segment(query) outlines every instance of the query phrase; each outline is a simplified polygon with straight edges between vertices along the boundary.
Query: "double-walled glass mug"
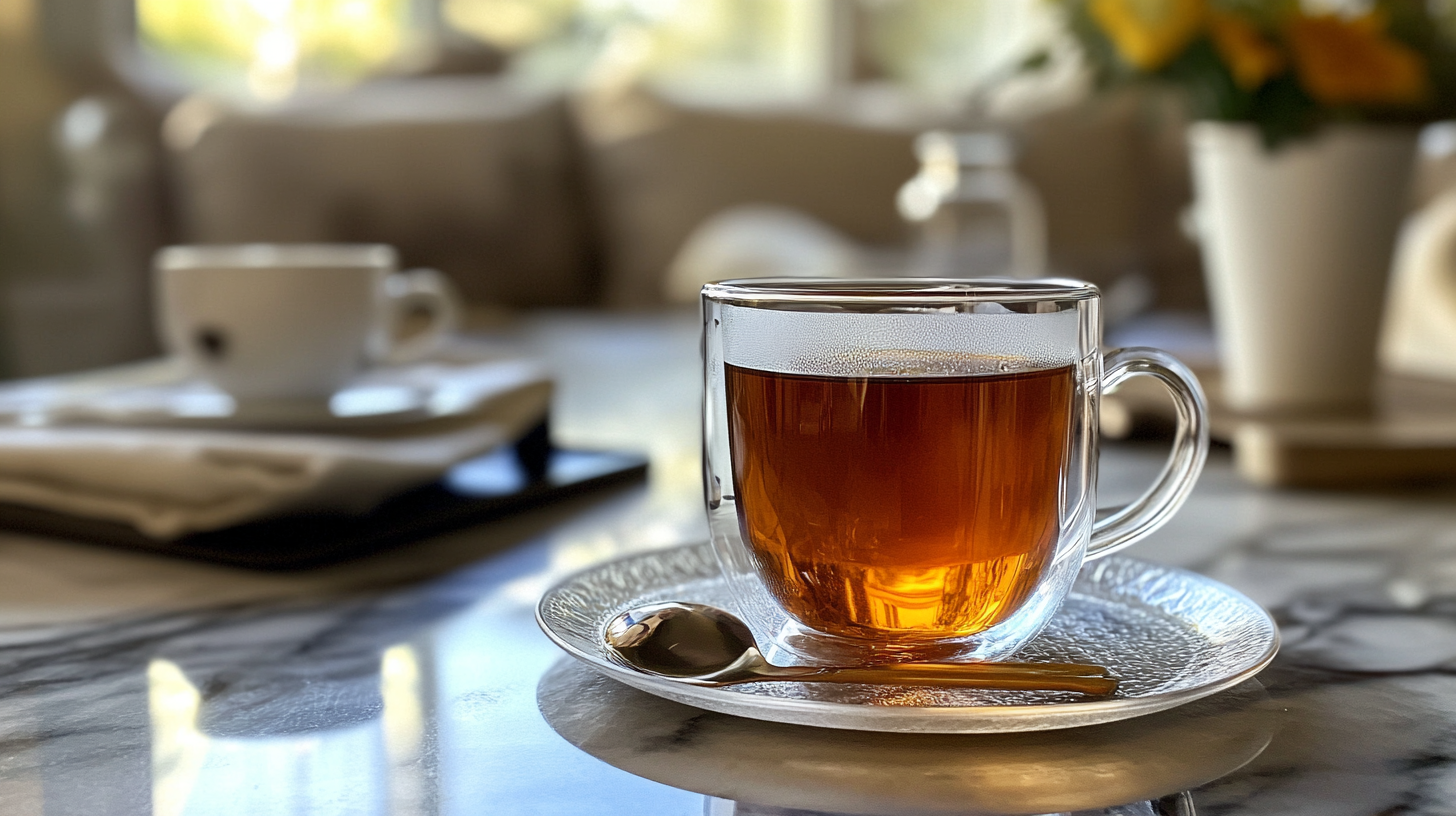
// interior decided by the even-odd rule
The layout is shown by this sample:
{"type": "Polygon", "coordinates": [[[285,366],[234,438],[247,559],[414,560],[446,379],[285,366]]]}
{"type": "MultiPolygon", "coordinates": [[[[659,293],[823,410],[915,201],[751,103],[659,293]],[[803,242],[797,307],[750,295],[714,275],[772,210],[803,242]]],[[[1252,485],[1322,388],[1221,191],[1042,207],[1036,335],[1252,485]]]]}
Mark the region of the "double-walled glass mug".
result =
{"type": "Polygon", "coordinates": [[[1083,562],[1123,548],[1163,525],[1190,493],[1207,454],[1207,409],[1196,378],[1172,356],[1154,349],[1101,350],[1098,289],[1080,281],[756,279],[709,284],[703,289],[705,384],[705,490],[714,549],[744,618],[777,646],[808,659],[879,661],[918,659],[990,660],[1007,656],[1039,633],[1066,597],[1083,562]],[[1100,394],[1141,373],[1165,384],[1177,405],[1178,425],[1170,459],[1150,489],[1135,502],[1098,518],[1096,501],[1097,422],[1100,394]]]}

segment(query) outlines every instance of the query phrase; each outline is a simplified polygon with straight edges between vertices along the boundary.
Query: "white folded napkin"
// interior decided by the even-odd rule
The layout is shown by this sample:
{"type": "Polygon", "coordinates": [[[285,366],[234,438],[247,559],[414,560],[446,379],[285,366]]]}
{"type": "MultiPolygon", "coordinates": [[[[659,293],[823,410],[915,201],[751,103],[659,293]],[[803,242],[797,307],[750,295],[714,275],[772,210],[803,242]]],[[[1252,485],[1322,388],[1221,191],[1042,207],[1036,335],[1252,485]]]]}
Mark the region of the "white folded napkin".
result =
{"type": "MultiPolygon", "coordinates": [[[[546,415],[551,393],[550,380],[540,368],[520,360],[461,360],[457,358],[401,368],[374,380],[397,379],[446,394],[454,403],[444,415],[369,425],[344,423],[347,433],[330,433],[312,417],[308,432],[288,430],[273,416],[266,431],[220,427],[140,427],[115,423],[46,424],[43,408],[35,405],[13,425],[0,425],[0,501],[129,524],[148,536],[163,540],[286,512],[304,510],[364,511],[401,490],[433,481],[452,465],[517,439],[546,415]]],[[[0,387],[0,404],[7,393],[36,393],[36,380],[0,387]]],[[[75,423],[75,402],[56,399],[57,415],[75,423]]],[[[97,372],[102,382],[136,382],[113,372],[97,372]]],[[[83,375],[65,381],[83,390],[96,382],[83,375]]],[[[155,369],[135,368],[150,377],[147,388],[159,388],[155,369]]],[[[196,390],[196,382],[178,380],[177,388],[196,390]]]]}

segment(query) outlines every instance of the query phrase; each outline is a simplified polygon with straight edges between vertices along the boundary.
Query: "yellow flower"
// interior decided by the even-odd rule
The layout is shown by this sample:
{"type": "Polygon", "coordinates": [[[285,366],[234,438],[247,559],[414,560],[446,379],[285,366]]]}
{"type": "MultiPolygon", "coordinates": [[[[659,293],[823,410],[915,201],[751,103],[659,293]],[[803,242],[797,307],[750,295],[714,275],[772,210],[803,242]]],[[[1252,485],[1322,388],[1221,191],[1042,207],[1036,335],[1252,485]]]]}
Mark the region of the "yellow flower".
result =
{"type": "Polygon", "coordinates": [[[1386,105],[1416,104],[1424,100],[1429,89],[1426,68],[1420,55],[1409,47],[1386,36],[1383,19],[1373,14],[1354,18],[1331,16],[1296,16],[1289,24],[1287,34],[1296,70],[1303,87],[1312,97],[1323,104],[1386,105]]]}
{"type": "Polygon", "coordinates": [[[1253,91],[1285,69],[1285,56],[1246,20],[1233,14],[1214,12],[1208,16],[1209,33],[1217,51],[1230,70],[1237,84],[1243,89],[1253,91]]]}
{"type": "Polygon", "coordinates": [[[1146,71],[1157,71],[1180,54],[1198,34],[1203,24],[1204,0],[1091,0],[1090,9],[1093,18],[1109,37],[1123,59],[1136,68],[1146,71]]]}

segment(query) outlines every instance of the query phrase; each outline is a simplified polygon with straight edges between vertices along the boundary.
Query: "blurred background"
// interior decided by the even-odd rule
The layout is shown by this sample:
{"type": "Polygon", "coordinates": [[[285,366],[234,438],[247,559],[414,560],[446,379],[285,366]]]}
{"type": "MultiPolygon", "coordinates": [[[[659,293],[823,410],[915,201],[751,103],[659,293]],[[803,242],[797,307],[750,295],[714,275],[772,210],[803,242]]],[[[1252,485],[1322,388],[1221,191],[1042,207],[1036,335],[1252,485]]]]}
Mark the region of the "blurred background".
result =
{"type": "Polygon", "coordinates": [[[531,307],[651,308],[692,295],[696,277],[764,271],[904,274],[937,262],[916,239],[934,205],[906,183],[935,169],[936,145],[916,147],[917,136],[938,128],[985,137],[952,146],[991,171],[984,196],[1032,249],[1017,263],[1094,280],[1118,293],[1117,315],[1153,307],[1198,311],[1203,303],[1196,248],[1177,226],[1189,187],[1177,106],[1117,95],[1092,99],[1076,64],[1019,72],[1028,57],[1055,51],[1057,22],[1038,0],[44,0],[0,1],[0,374],[19,376],[83,369],[157,353],[149,312],[149,262],[158,245],[183,242],[359,241],[395,244],[406,266],[434,266],[450,276],[481,318],[531,307]]]}
{"type": "MultiPolygon", "coordinates": [[[[1109,323],[1152,311],[1197,319],[1206,306],[1198,252],[1184,216],[1191,196],[1183,112],[1175,97],[1140,89],[1094,94],[1051,3],[1022,0],[0,0],[0,375],[23,376],[82,369],[156,354],[149,303],[149,261],[159,245],[184,242],[345,241],[393,243],[407,266],[435,267],[451,277],[480,321],[537,307],[653,308],[689,300],[702,279],[754,273],[895,274],[944,271],[1070,275],[1095,281],[1107,291],[1109,323]],[[944,226],[944,173],[963,174],[959,221],[944,226]],[[956,234],[986,234],[967,257],[956,234]]],[[[1424,137],[1416,204],[1440,190],[1456,140],[1438,123],[1424,137]]]]}

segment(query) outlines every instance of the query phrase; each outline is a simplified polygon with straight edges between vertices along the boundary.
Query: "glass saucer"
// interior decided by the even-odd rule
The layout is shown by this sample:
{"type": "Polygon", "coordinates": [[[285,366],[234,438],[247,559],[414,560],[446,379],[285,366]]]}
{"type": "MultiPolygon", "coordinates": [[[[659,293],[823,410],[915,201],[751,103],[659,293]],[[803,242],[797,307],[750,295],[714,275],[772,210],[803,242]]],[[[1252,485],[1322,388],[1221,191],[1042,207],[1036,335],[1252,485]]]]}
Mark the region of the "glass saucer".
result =
{"type": "MultiPolygon", "coordinates": [[[[769,721],[855,730],[933,733],[990,733],[1070,728],[1125,719],[1171,708],[1231,687],[1256,674],[1272,660],[1278,648],[1278,630],[1266,610],[1218,581],[1186,571],[1114,555],[1088,564],[1081,573],[1070,595],[1044,632],[1016,655],[1017,660],[1090,663],[1106,667],[1123,680],[1115,698],[1091,701],[1075,693],[773,682],[714,688],[698,687],[638,672],[612,661],[601,635],[606,622],[626,608],[658,601],[694,601],[734,609],[733,598],[707,543],[639,554],[598,565],[568,578],[544,594],[536,609],[542,631],[570,655],[612,678],[655,695],[708,710],[769,721]]],[[[762,644],[773,633],[754,632],[762,644]]]]}

